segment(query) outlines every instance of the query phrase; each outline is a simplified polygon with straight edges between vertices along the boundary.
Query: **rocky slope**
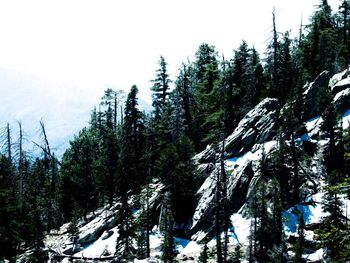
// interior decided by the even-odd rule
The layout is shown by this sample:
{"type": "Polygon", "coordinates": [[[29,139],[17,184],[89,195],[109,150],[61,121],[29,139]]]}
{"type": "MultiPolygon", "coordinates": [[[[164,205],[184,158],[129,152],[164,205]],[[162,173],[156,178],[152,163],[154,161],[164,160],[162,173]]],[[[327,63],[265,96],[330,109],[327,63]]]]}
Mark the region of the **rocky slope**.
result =
{"type": "MultiPolygon", "coordinates": [[[[279,105],[277,100],[272,98],[266,98],[247,114],[240,122],[232,134],[225,139],[225,165],[228,176],[228,196],[231,215],[230,246],[237,244],[247,246],[249,231],[250,220],[246,215],[246,201],[254,186],[259,181],[260,175],[258,167],[262,154],[269,158],[276,147],[276,135],[275,128],[279,105]]],[[[327,72],[321,73],[314,81],[305,86],[304,98],[303,127],[296,141],[297,145],[306,149],[312,149],[311,158],[303,163],[301,168],[303,173],[307,174],[307,180],[305,184],[310,190],[310,194],[305,198],[311,202],[298,205],[303,208],[306,224],[311,225],[320,221],[322,214],[320,202],[322,196],[322,176],[325,170],[322,164],[323,153],[328,141],[322,139],[320,128],[322,121],[320,115],[323,110],[316,99],[328,88],[332,91],[337,111],[343,118],[343,125],[345,129],[349,128],[350,116],[350,70],[346,70],[330,78],[327,72]]],[[[194,157],[198,172],[195,179],[196,191],[196,208],[192,218],[189,231],[190,235],[189,239],[176,238],[179,254],[179,260],[187,260],[195,262],[202,248],[202,241],[213,232],[215,184],[215,180],[220,164],[216,145],[209,145],[206,149],[194,157]]],[[[81,257],[103,257],[107,259],[115,252],[115,241],[118,235],[114,216],[119,204],[110,207],[102,208],[89,216],[88,221],[79,223],[80,233],[77,246],[73,246],[67,235],[67,225],[62,226],[58,232],[49,234],[45,242],[52,255],[68,256],[81,257]]],[[[296,229],[297,221],[292,208],[283,212],[283,222],[287,236],[294,236],[296,229]]],[[[154,182],[151,186],[153,190],[151,201],[153,213],[159,213],[159,206],[162,187],[160,183],[154,182]]],[[[157,262],[161,237],[155,225],[151,237],[152,262],[157,262]]],[[[310,250],[308,254],[304,255],[307,260],[312,261],[322,258],[323,250],[310,250]]],[[[313,233],[310,227],[306,234],[307,239],[312,243],[313,233]]],[[[214,246],[216,240],[211,240],[208,246],[214,246]]],[[[134,217],[138,216],[137,210],[134,217]]]]}

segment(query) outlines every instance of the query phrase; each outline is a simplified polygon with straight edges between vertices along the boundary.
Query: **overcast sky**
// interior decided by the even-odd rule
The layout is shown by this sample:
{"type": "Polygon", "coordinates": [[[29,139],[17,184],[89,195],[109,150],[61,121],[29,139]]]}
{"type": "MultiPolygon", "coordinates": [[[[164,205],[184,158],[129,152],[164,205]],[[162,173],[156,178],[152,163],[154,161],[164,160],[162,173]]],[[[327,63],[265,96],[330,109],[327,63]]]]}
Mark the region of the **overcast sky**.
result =
{"type": "MultiPolygon", "coordinates": [[[[303,13],[305,25],[319,0],[252,0],[248,1],[228,0],[101,0],[92,1],[62,0],[57,1],[43,0],[7,1],[0,1],[0,68],[23,71],[54,81],[60,81],[72,86],[78,86],[88,90],[102,92],[107,85],[120,89],[129,89],[132,84],[137,84],[143,97],[148,93],[159,56],[163,55],[169,64],[169,70],[173,79],[181,63],[194,54],[200,44],[204,42],[215,45],[219,53],[223,53],[228,58],[232,57],[234,49],[238,47],[242,39],[247,40],[249,45],[255,45],[260,52],[264,51],[267,39],[271,36],[271,13],[274,5],[276,10],[277,28],[280,33],[292,28],[292,34],[296,34],[303,13]]],[[[339,0],[329,1],[334,6],[338,6],[339,0]]]]}

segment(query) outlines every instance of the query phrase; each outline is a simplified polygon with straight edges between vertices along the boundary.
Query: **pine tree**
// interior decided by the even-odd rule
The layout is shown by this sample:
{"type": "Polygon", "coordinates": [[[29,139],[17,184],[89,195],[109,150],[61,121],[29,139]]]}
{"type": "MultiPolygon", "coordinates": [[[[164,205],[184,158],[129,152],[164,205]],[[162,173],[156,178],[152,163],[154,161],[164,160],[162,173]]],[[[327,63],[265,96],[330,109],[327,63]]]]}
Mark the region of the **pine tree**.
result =
{"type": "Polygon", "coordinates": [[[295,255],[293,261],[295,263],[301,263],[305,262],[305,259],[302,257],[304,253],[305,243],[305,232],[304,234],[305,229],[305,225],[304,214],[302,210],[298,209],[296,211],[296,215],[298,219],[298,238],[294,249],[295,255]]]}
{"type": "Polygon", "coordinates": [[[198,262],[203,263],[207,263],[208,261],[208,248],[207,241],[206,244],[205,242],[202,250],[199,256],[198,261],[198,262]]]}
{"type": "Polygon", "coordinates": [[[171,203],[171,196],[169,192],[165,192],[163,198],[161,212],[160,230],[163,236],[162,243],[161,247],[162,255],[161,257],[163,262],[167,263],[171,263],[175,261],[176,252],[175,250],[174,235],[175,223],[172,210],[171,203]]]}
{"type": "Polygon", "coordinates": [[[29,226],[30,240],[28,240],[29,244],[33,246],[33,252],[28,261],[31,262],[44,262],[45,259],[47,259],[47,252],[44,251],[44,231],[46,227],[44,224],[45,213],[46,209],[45,198],[47,188],[49,183],[46,171],[45,170],[45,165],[44,160],[36,159],[31,169],[29,178],[28,179],[27,187],[25,195],[26,197],[26,201],[25,208],[28,209],[27,219],[26,223],[30,224],[29,226]]]}
{"type": "Polygon", "coordinates": [[[155,79],[152,82],[154,83],[151,89],[153,93],[153,100],[152,105],[154,108],[154,115],[156,120],[159,120],[161,116],[166,108],[167,100],[169,93],[169,86],[170,82],[169,75],[167,71],[167,64],[163,56],[161,56],[159,62],[159,70],[158,68],[155,75],[155,79]]]}
{"type": "Polygon", "coordinates": [[[141,153],[143,145],[143,132],[144,128],[143,119],[143,115],[138,108],[138,101],[137,97],[138,89],[134,84],[129,93],[125,105],[125,112],[122,130],[122,139],[120,155],[120,171],[117,179],[119,195],[123,196],[127,195],[127,192],[131,190],[138,190],[144,178],[141,178],[141,174],[139,170],[140,166],[141,153]]]}
{"type": "MultiPolygon", "coordinates": [[[[76,245],[79,237],[78,219],[76,216],[75,216],[69,224],[67,231],[69,235],[70,239],[74,246],[76,245]]],[[[74,248],[73,246],[73,250],[74,252],[74,248]]]]}
{"type": "MultiPolygon", "coordinates": [[[[124,91],[122,90],[114,90],[110,88],[106,89],[103,95],[101,105],[105,106],[113,110],[111,116],[113,120],[113,129],[116,133],[117,129],[118,123],[118,108],[122,102],[124,98],[124,91]]],[[[121,119],[120,115],[119,119],[121,119]]]]}
{"type": "Polygon", "coordinates": [[[178,108],[178,112],[181,112],[183,120],[182,119],[184,132],[187,137],[194,141],[196,137],[195,128],[194,121],[195,123],[194,112],[195,104],[194,91],[192,86],[191,77],[191,66],[184,64],[179,70],[179,74],[175,82],[175,89],[174,93],[179,97],[178,100],[179,105],[177,104],[173,105],[178,108]]]}
{"type": "Polygon", "coordinates": [[[340,47],[340,55],[343,61],[340,62],[342,68],[347,67],[349,66],[350,58],[350,52],[349,45],[350,43],[348,30],[349,32],[349,17],[350,13],[349,2],[348,0],[343,0],[340,5],[339,8],[339,13],[341,21],[342,31],[342,43],[340,47]]]}
{"type": "Polygon", "coordinates": [[[203,43],[199,47],[196,53],[196,60],[193,64],[195,92],[195,98],[196,104],[194,113],[196,117],[195,129],[198,137],[194,141],[196,148],[201,148],[208,143],[212,143],[213,138],[207,136],[213,126],[217,125],[216,118],[217,111],[221,107],[217,107],[220,103],[219,98],[215,97],[217,85],[219,80],[219,71],[217,57],[217,53],[215,50],[214,46],[210,46],[209,44],[203,43]]]}
{"type": "Polygon", "coordinates": [[[21,241],[21,220],[24,220],[19,217],[19,212],[18,201],[16,191],[17,187],[14,183],[12,179],[15,173],[15,170],[13,165],[8,157],[0,154],[0,208],[1,213],[0,220],[0,258],[6,258],[11,262],[15,262],[15,257],[18,252],[18,246],[21,241]]]}
{"type": "Polygon", "coordinates": [[[332,75],[335,71],[335,62],[337,47],[335,26],[331,8],[329,5],[327,0],[321,0],[317,10],[311,18],[309,27],[310,31],[304,40],[301,46],[302,52],[302,64],[308,74],[307,80],[314,79],[321,71],[328,70],[332,75]]]}

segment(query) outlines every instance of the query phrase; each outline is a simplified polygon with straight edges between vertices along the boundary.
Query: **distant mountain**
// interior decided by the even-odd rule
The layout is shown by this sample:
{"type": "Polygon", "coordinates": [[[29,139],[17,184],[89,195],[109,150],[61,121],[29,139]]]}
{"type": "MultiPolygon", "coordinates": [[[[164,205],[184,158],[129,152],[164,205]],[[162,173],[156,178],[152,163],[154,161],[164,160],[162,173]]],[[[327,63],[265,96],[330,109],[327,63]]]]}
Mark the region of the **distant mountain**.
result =
{"type": "MultiPolygon", "coordinates": [[[[13,143],[17,141],[18,133],[18,121],[20,121],[25,134],[26,144],[27,151],[34,151],[38,150],[33,145],[32,141],[40,143],[40,131],[39,120],[44,121],[49,141],[52,148],[58,156],[62,155],[69,144],[69,140],[81,129],[88,123],[91,111],[98,103],[103,94],[104,87],[96,87],[96,89],[85,89],[81,87],[73,86],[66,84],[52,82],[35,76],[25,72],[0,69],[0,129],[5,127],[8,121],[11,126],[13,143]]],[[[140,107],[147,111],[151,107],[145,102],[140,99],[140,107]]]]}

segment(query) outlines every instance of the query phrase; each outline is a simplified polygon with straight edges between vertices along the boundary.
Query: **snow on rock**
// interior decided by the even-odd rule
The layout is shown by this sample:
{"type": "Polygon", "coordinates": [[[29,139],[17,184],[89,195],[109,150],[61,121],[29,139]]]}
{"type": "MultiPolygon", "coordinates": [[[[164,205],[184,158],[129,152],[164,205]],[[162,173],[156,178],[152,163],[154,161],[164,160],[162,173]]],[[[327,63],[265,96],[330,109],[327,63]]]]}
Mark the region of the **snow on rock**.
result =
{"type": "MultiPolygon", "coordinates": [[[[239,157],[228,158],[225,162],[226,171],[228,176],[228,197],[230,201],[230,210],[237,211],[245,204],[246,197],[250,190],[257,180],[257,176],[255,172],[259,164],[259,161],[262,155],[263,151],[268,154],[275,148],[275,141],[270,141],[263,144],[256,145],[248,152],[239,157]]],[[[217,174],[219,171],[220,166],[218,162],[215,167],[199,189],[196,194],[197,198],[197,205],[192,220],[191,230],[193,231],[193,240],[200,241],[205,238],[206,234],[213,230],[213,219],[215,203],[215,187],[217,174]]]]}
{"type": "Polygon", "coordinates": [[[305,259],[312,262],[317,262],[324,259],[324,249],[322,248],[320,249],[319,249],[313,253],[311,254],[304,254],[303,257],[305,259]]]}
{"type": "Polygon", "coordinates": [[[350,88],[350,79],[348,75],[346,78],[341,80],[338,82],[333,86],[331,86],[331,90],[333,94],[336,94],[346,89],[350,88]]]}
{"type": "Polygon", "coordinates": [[[199,255],[202,250],[203,249],[201,245],[194,241],[191,241],[181,250],[180,255],[184,255],[188,256],[199,255]]]}
{"type": "Polygon", "coordinates": [[[341,91],[334,96],[334,101],[337,112],[343,113],[344,112],[348,109],[349,109],[350,105],[350,87],[346,89],[341,91]]]}
{"type": "Polygon", "coordinates": [[[332,88],[340,81],[344,79],[349,77],[350,75],[350,71],[349,69],[345,69],[345,70],[334,75],[332,77],[329,82],[330,89],[331,88],[332,88]]]}
{"type": "Polygon", "coordinates": [[[331,78],[329,82],[329,86],[331,89],[333,94],[335,94],[339,92],[340,87],[341,87],[347,84],[349,85],[350,83],[350,70],[348,69],[345,70],[336,74],[331,78]]]}
{"type": "Polygon", "coordinates": [[[79,232],[79,237],[77,243],[77,245],[73,245],[69,235],[67,231],[69,223],[62,225],[58,231],[54,231],[45,237],[44,242],[46,246],[59,254],[71,254],[77,251],[88,251],[88,252],[96,250],[96,254],[93,256],[100,256],[100,243],[106,244],[116,236],[110,234],[110,237],[106,238],[106,231],[108,231],[115,226],[115,213],[119,206],[119,203],[117,203],[111,207],[108,205],[97,210],[93,213],[90,213],[87,217],[87,221],[82,220],[78,222],[79,232]],[[93,248],[96,246],[97,249],[93,248]],[[104,240],[101,238],[104,237],[104,240]]]}
{"type": "Polygon", "coordinates": [[[116,249],[116,241],[118,236],[117,231],[117,227],[115,227],[110,230],[113,234],[106,238],[107,231],[99,238],[91,244],[90,244],[83,250],[75,254],[74,255],[74,256],[81,257],[98,257],[109,256],[114,254],[116,249]]]}
{"type": "Polygon", "coordinates": [[[248,218],[243,217],[241,213],[235,213],[230,217],[232,228],[232,230],[231,228],[233,242],[231,243],[238,244],[247,244],[249,238],[250,232],[251,219],[246,219],[248,218]]]}

